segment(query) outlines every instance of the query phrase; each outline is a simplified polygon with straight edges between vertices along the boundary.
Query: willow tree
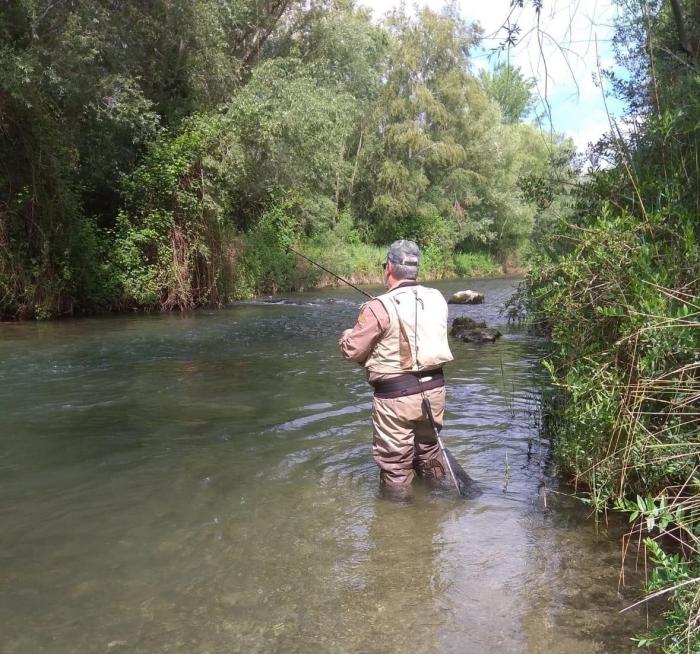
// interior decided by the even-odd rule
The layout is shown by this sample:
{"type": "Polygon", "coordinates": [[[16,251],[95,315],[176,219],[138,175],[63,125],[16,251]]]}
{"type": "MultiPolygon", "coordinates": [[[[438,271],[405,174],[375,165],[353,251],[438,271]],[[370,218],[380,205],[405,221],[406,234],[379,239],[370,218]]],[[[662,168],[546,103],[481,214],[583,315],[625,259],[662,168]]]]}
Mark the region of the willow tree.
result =
{"type": "Polygon", "coordinates": [[[390,40],[382,93],[375,115],[373,156],[363,170],[363,181],[369,202],[366,208],[373,217],[378,240],[390,238],[401,233],[420,231],[420,223],[450,219],[453,206],[463,206],[469,203],[468,192],[465,188],[453,189],[446,196],[436,191],[434,184],[441,182],[449,171],[458,168],[464,160],[464,149],[458,140],[459,127],[467,106],[466,95],[469,84],[467,69],[468,50],[474,41],[473,31],[456,17],[439,15],[425,8],[415,20],[399,10],[388,18],[385,24],[390,40]]]}
{"type": "MultiPolygon", "coordinates": [[[[390,40],[381,98],[375,109],[374,146],[363,170],[361,199],[367,203],[357,208],[357,213],[372,218],[376,240],[383,241],[407,235],[450,252],[455,248],[489,248],[504,261],[513,258],[532,232],[537,208],[522,189],[521,176],[547,168],[553,146],[551,138],[534,128],[521,126],[519,120],[530,99],[518,98],[517,114],[504,121],[504,113],[486,86],[471,73],[469,53],[479,37],[475,29],[451,12],[438,14],[424,8],[415,19],[398,10],[385,23],[390,40]]],[[[529,88],[524,81],[522,87],[527,94],[529,88]]]]}
{"type": "Polygon", "coordinates": [[[500,107],[504,122],[511,124],[522,122],[533,108],[535,100],[532,94],[535,87],[535,81],[524,77],[520,69],[500,61],[492,70],[480,71],[479,78],[486,92],[500,107]]]}

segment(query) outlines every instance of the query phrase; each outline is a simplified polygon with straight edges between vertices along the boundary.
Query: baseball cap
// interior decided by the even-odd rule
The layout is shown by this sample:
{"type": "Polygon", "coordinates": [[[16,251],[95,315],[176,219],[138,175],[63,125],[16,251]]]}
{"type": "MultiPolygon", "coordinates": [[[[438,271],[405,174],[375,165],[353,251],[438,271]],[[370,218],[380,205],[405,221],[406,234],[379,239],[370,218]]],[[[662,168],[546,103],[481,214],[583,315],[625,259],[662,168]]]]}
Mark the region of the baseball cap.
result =
{"type": "Polygon", "coordinates": [[[392,243],[387,254],[387,260],[397,265],[414,266],[418,267],[420,258],[420,251],[418,246],[414,241],[401,239],[392,243]]]}

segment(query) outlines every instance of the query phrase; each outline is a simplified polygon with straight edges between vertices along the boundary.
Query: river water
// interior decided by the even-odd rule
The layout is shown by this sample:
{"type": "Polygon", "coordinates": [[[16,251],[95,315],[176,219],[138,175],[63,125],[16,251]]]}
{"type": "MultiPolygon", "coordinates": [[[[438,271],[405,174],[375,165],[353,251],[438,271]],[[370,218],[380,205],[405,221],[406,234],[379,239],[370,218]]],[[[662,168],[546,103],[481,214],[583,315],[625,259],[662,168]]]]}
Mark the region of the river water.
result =
{"type": "Polygon", "coordinates": [[[507,327],[498,311],[515,286],[514,279],[436,284],[446,294],[469,287],[487,294],[484,306],[451,306],[450,316],[466,315],[500,325],[504,335],[494,346],[451,342],[456,361],[449,368],[444,442],[484,492],[477,499],[463,500],[449,489],[417,485],[407,502],[387,501],[378,491],[378,472],[371,458],[370,392],[361,369],[342,360],[336,347],[340,330],[353,324],[361,297],[341,288],[296,295],[283,303],[245,303],[222,310],[179,315],[124,316],[44,323],[0,325],[0,643],[1,653],[206,652],[491,653],[611,653],[636,651],[629,637],[647,628],[643,609],[616,614],[637,595],[638,574],[628,568],[625,587],[618,587],[621,525],[595,525],[584,506],[561,493],[549,469],[547,443],[539,435],[539,397],[544,381],[537,365],[544,345],[521,329],[507,327]]]}

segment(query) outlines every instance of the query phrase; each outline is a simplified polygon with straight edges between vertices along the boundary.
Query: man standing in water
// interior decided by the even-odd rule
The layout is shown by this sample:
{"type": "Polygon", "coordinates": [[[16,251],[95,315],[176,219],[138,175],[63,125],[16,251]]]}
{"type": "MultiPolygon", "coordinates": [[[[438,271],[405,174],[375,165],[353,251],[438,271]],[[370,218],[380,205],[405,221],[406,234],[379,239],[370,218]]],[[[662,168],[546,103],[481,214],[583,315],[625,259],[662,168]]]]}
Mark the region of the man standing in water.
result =
{"type": "Polygon", "coordinates": [[[445,475],[445,467],[437,440],[423,403],[423,397],[429,401],[437,430],[441,429],[445,403],[445,390],[442,366],[453,359],[447,341],[447,304],[439,291],[421,286],[417,282],[420,252],[416,242],[400,239],[391,245],[384,264],[384,280],[388,291],[363,305],[355,326],[343,332],[339,344],[344,357],[365,367],[370,385],[374,388],[373,414],[373,456],[380,469],[380,481],[389,490],[404,490],[410,486],[416,473],[428,479],[442,479],[445,475]]]}

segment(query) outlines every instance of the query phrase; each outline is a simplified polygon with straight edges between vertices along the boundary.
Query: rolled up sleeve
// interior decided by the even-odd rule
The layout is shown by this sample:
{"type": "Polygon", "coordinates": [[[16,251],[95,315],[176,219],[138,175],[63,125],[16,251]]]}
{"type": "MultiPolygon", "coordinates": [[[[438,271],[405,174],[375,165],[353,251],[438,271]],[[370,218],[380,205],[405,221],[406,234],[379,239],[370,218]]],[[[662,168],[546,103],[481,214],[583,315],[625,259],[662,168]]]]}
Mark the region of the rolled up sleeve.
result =
{"type": "Polygon", "coordinates": [[[381,302],[375,299],[364,305],[353,328],[344,331],[339,341],[340,350],[345,359],[362,365],[369,356],[389,324],[389,317],[381,302]]]}

